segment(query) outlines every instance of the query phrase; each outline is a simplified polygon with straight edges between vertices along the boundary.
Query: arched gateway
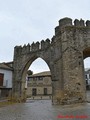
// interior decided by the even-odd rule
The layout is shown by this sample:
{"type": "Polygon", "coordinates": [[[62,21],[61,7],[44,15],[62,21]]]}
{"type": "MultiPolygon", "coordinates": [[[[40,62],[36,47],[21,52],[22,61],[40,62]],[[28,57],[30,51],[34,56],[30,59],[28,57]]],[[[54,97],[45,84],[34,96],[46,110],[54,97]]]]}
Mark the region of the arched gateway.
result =
{"type": "Polygon", "coordinates": [[[22,46],[16,46],[14,50],[14,63],[13,68],[14,66],[13,85],[13,95],[15,99],[21,98],[19,99],[23,100],[25,97],[25,79],[26,73],[29,67],[33,61],[39,57],[43,59],[48,65],[51,71],[53,91],[53,103],[58,103],[62,104],[62,103],[66,104],[69,103],[86,101],[86,90],[84,76],[84,70],[83,59],[90,55],[90,21],[86,21],[86,23],[81,19],[80,21],[76,19],[74,22],[74,24],[72,24],[72,19],[68,18],[64,18],[59,21],[59,27],[58,25],[55,29],[55,36],[53,36],[52,40],[47,39],[44,41],[43,39],[40,43],[38,42],[26,45],[22,46]]]}

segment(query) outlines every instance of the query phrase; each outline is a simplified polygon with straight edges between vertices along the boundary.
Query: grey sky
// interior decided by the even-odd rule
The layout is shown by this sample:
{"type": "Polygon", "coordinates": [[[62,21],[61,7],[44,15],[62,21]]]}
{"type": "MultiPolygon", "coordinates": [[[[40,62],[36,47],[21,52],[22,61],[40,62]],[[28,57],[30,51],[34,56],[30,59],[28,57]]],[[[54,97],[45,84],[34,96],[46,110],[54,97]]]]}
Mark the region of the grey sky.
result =
{"type": "Polygon", "coordinates": [[[13,59],[13,54],[14,46],[18,45],[22,45],[30,43],[30,44],[34,41],[40,41],[43,39],[49,38],[51,39],[54,34],[54,29],[58,24],[59,19],[63,18],[64,17],[69,17],[73,19],[73,20],[77,18],[80,19],[89,20],[90,18],[90,0],[47,0],[49,1],[45,0],[0,0],[0,62],[6,61],[5,62],[14,60],[13,59]]]}

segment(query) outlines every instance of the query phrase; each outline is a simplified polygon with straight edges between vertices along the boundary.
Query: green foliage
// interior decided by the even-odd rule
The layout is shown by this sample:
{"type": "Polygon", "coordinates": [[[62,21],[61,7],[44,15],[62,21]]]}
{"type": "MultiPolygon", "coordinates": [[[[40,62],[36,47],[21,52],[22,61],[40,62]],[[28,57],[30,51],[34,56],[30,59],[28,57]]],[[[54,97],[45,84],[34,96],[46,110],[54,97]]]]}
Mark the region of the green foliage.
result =
{"type": "Polygon", "coordinates": [[[28,75],[32,75],[33,73],[33,71],[29,70],[27,72],[28,75]]]}

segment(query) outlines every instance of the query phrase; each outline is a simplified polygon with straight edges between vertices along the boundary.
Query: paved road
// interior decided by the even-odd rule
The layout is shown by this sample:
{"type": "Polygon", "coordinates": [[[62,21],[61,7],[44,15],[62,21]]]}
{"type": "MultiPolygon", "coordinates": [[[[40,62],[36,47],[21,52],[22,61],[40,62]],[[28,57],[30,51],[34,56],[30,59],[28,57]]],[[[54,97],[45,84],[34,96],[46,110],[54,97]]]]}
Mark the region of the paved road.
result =
{"type": "Polygon", "coordinates": [[[81,120],[81,118],[69,118],[70,119],[64,118],[60,118],[60,115],[64,116],[69,115],[67,116],[73,115],[75,117],[78,115],[79,116],[84,115],[85,117],[85,114],[88,118],[82,120],[90,120],[90,103],[84,104],[74,105],[68,106],[70,105],[66,106],[54,106],[51,104],[51,100],[31,100],[29,101],[28,99],[27,103],[22,103],[9,106],[0,108],[0,120],[71,120],[69,119],[74,120],[81,120]]]}

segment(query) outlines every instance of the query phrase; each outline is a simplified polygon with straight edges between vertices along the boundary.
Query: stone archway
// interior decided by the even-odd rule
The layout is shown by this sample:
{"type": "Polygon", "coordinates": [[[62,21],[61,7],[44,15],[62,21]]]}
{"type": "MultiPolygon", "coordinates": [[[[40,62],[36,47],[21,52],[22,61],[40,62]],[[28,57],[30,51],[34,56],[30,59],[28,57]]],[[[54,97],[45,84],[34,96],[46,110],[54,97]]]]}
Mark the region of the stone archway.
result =
{"type": "MultiPolygon", "coordinates": [[[[56,71],[56,69],[54,69],[54,65],[51,57],[51,53],[50,42],[48,38],[46,41],[41,41],[41,47],[39,50],[39,41],[38,44],[38,48],[37,46],[37,42],[36,44],[33,43],[30,47],[29,43],[28,45],[23,47],[23,49],[20,45],[19,47],[17,46],[15,47],[14,56],[14,79],[13,84],[14,82],[13,86],[14,84],[13,89],[13,94],[16,98],[20,97],[19,98],[21,97],[21,99],[25,97],[24,93],[25,79],[26,74],[27,70],[33,61],[39,57],[43,59],[46,62],[50,69],[52,76],[52,80],[54,81],[58,81],[56,80],[55,79],[55,75],[54,75],[56,71]],[[37,49],[36,50],[32,48],[35,47],[37,47],[37,49]]],[[[54,83],[53,85],[55,85],[54,83]]]]}
{"type": "MultiPolygon", "coordinates": [[[[55,36],[53,36],[51,40],[47,39],[44,41],[43,39],[41,42],[33,43],[30,45],[18,46],[17,45],[14,49],[14,63],[13,68],[14,66],[13,85],[13,93],[14,97],[18,97],[22,96],[24,99],[22,89],[23,82],[22,78],[23,70],[27,68],[28,67],[24,67],[29,63],[30,65],[32,61],[39,57],[40,57],[45,60],[48,65],[50,68],[52,76],[53,86],[53,102],[61,104],[61,103],[65,104],[78,102],[82,102],[86,101],[86,93],[84,77],[83,57],[83,52],[85,49],[90,47],[90,21],[86,21],[86,25],[84,22],[85,21],[81,19],[80,21],[76,19],[74,22],[74,24],[72,24],[72,19],[68,18],[64,18],[59,21],[59,27],[58,25],[55,29],[55,36]]],[[[87,50],[87,54],[88,56],[88,52],[87,50]]]]}
{"type": "MultiPolygon", "coordinates": [[[[35,57],[34,59],[30,58],[30,59],[26,64],[23,70],[22,75],[22,83],[23,81],[22,86],[22,92],[24,92],[24,95],[26,90],[25,89],[25,83],[27,71],[29,68],[29,66],[30,68],[33,63],[34,62],[39,59],[40,59],[45,63],[46,63],[47,66],[50,67],[48,65],[45,60],[39,57],[35,57]]],[[[43,67],[42,63],[41,66],[43,67]]],[[[38,67],[39,67],[39,66],[38,65],[38,67]]],[[[36,67],[36,69],[37,69],[37,68],[36,67]]],[[[50,68],[49,69],[50,71],[50,68]]]]}

